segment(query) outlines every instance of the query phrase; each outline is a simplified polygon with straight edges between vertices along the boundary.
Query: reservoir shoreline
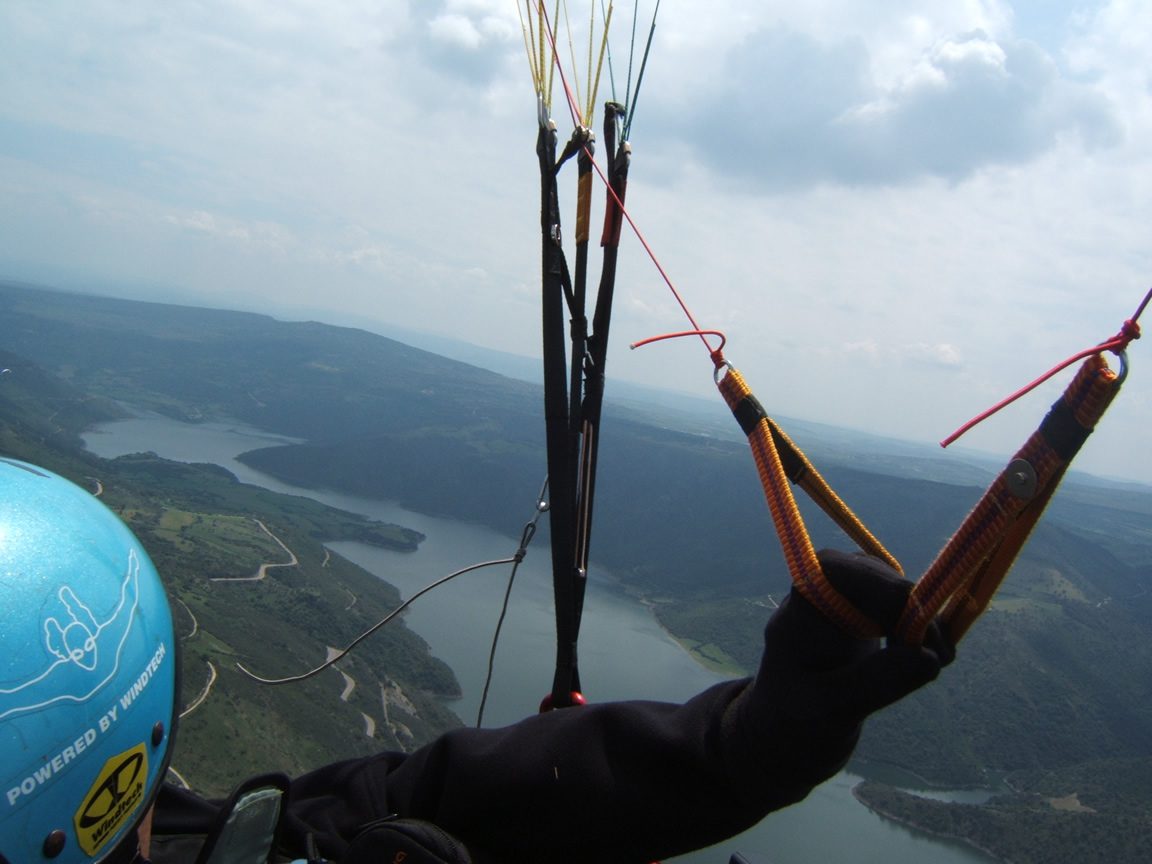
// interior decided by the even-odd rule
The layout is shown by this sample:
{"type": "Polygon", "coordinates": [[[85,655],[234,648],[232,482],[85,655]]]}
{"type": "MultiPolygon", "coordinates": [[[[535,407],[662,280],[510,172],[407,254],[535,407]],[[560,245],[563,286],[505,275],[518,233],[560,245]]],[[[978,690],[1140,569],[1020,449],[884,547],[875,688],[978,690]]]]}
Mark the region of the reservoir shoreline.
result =
{"type": "Polygon", "coordinates": [[[852,787],[851,793],[856,800],[871,812],[889,821],[907,828],[925,836],[933,837],[951,843],[957,843],[970,848],[976,852],[985,856],[998,864],[1012,864],[1008,860],[997,856],[993,851],[966,837],[954,834],[934,830],[905,817],[894,814],[882,807],[873,804],[866,800],[858,791],[863,781],[852,787]]]}
{"type": "MultiPolygon", "coordinates": [[[[346,540],[325,545],[412,596],[416,589],[472,560],[505,557],[518,542],[484,527],[407,511],[391,503],[295,487],[255,472],[234,459],[239,453],[285,439],[235,423],[189,424],[154,416],[103,424],[84,437],[90,452],[110,458],[128,453],[150,451],[172,460],[220,465],[242,481],[287,494],[302,495],[339,508],[415,529],[427,537],[415,552],[396,552],[346,540]]],[[[854,796],[851,789],[863,779],[854,772],[839,774],[817,788],[801,803],[769,815],[758,826],[718,847],[674,859],[681,864],[718,864],[739,850],[751,864],[800,864],[811,861],[850,860],[858,864],[911,864],[931,859],[936,864],[990,864],[995,858],[903,827],[874,813],[854,796]]],[[[698,657],[670,635],[649,606],[608,577],[590,580],[581,651],[582,678],[595,684],[588,696],[599,702],[635,698],[682,701],[722,677],[699,664],[698,657]]],[[[489,697],[485,725],[503,725],[533,712],[551,675],[551,648],[554,638],[547,556],[534,547],[518,575],[512,613],[517,626],[501,638],[499,676],[489,697]]],[[[489,574],[454,583],[449,592],[428,594],[405,615],[408,626],[432,646],[433,653],[453,669],[465,693],[455,709],[466,721],[486,671],[487,651],[477,651],[477,644],[488,645],[506,578],[489,574]]]]}

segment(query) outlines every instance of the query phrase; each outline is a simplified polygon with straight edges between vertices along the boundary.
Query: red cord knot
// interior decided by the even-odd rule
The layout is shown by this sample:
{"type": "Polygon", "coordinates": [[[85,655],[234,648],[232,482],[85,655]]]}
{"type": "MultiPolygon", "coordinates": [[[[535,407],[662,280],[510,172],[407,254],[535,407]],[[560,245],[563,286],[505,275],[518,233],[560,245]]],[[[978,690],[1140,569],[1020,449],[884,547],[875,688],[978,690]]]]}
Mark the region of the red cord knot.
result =
{"type": "Polygon", "coordinates": [[[1141,328],[1135,319],[1127,319],[1119,332],[1100,347],[1108,350],[1118,356],[1125,352],[1131,342],[1141,337],[1141,328]]]}
{"type": "Polygon", "coordinates": [[[710,352],[710,356],[716,370],[723,368],[727,363],[727,362],[723,355],[721,347],[710,352]]]}
{"type": "Polygon", "coordinates": [[[1129,319],[1125,321],[1120,334],[1129,340],[1128,341],[1139,339],[1141,335],[1141,328],[1135,319],[1129,319]]]}

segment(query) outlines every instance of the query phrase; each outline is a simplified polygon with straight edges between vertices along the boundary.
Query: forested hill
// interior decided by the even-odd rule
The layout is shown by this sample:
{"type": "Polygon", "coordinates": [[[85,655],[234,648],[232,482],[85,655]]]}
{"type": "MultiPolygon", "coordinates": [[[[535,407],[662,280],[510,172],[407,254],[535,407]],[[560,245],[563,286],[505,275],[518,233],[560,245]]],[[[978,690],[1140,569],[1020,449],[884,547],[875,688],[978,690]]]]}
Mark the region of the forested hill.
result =
{"type": "Polygon", "coordinates": [[[363,331],[308,322],[286,323],[261,315],[51,292],[0,282],[0,336],[3,348],[29,358],[80,386],[184,419],[222,415],[315,441],[342,440],[351,433],[402,433],[421,426],[447,424],[459,413],[469,426],[488,417],[508,417],[509,429],[537,414],[531,386],[363,331]]]}
{"type": "Polygon", "coordinates": [[[238,483],[228,472],[210,465],[184,465],[143,453],[107,461],[83,451],[78,433],[93,423],[124,416],[116,405],[60,379],[21,356],[0,349],[0,368],[12,370],[0,377],[0,453],[51,469],[92,491],[132,527],[154,561],[172,600],[181,660],[181,716],[173,765],[177,777],[205,795],[222,796],[244,778],[272,770],[299,773],[342,758],[416,746],[460,723],[442,702],[460,691],[453,672],[430,654],[427,644],[398,621],[342,664],[302,683],[273,689],[258,684],[237,671],[239,661],[266,675],[295,674],[323,662],[328,644],[344,645],[400,603],[397,590],[324,548],[324,541],[348,539],[400,550],[414,550],[423,538],[416,532],[329,508],[306,498],[281,495],[238,483]]]}
{"type": "MultiPolygon", "coordinates": [[[[539,389],[363,332],[311,323],[282,323],[263,316],[65,295],[0,284],[0,345],[42,365],[106,412],[122,401],[186,419],[229,417],[304,440],[302,444],[247,453],[248,464],[298,485],[326,487],[397,499],[409,508],[486,523],[513,536],[530,514],[545,471],[539,389]]],[[[1144,812],[1152,814],[1152,594],[1152,494],[1148,489],[1068,481],[1013,572],[995,606],[963,643],[960,658],[938,683],[870,722],[859,753],[946,782],[978,781],[988,774],[1045,778],[1045,789],[1078,783],[1092,765],[1124,765],[1124,775],[1145,777],[1144,812]]],[[[749,668],[755,661],[764,616],[788,583],[745,443],[711,423],[683,425],[610,406],[603,428],[593,559],[629,590],[645,596],[667,627],[710,661],[749,668]]],[[[976,499],[990,476],[987,466],[902,449],[894,464],[881,447],[784,423],[844,497],[915,575],[924,568],[976,499]]],[[[1093,789],[1082,827],[1114,832],[1106,782],[1093,789]]],[[[820,517],[810,519],[818,544],[844,544],[820,517]]]]}

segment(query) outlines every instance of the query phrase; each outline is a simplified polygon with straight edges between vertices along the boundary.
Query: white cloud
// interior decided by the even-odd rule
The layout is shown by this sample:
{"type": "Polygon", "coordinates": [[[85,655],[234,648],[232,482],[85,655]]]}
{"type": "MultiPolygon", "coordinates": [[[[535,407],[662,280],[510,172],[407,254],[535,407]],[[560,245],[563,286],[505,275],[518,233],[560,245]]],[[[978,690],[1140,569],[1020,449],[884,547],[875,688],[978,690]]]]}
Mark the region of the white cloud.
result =
{"type": "Polygon", "coordinates": [[[963,364],[960,352],[955,345],[944,343],[927,343],[920,342],[910,344],[905,347],[906,356],[913,361],[931,364],[948,369],[959,369],[963,364]]]}
{"type": "MultiPolygon", "coordinates": [[[[695,115],[699,122],[675,127],[692,152],[728,183],[736,177],[765,191],[787,192],[822,183],[868,185],[916,182],[927,175],[959,181],[993,165],[1026,163],[1051,150],[1059,140],[1075,140],[1088,149],[1113,146],[1119,142],[1119,125],[1109,100],[1093,86],[1062,76],[1054,60],[1034,43],[1008,38],[996,39],[980,30],[949,34],[921,47],[919,58],[886,85],[875,76],[868,45],[860,38],[829,42],[774,25],[751,32],[726,55],[707,95],[693,89],[694,97],[707,99],[695,115]]],[[[669,109],[687,115],[687,106],[665,102],[658,120],[664,132],[674,125],[669,109]]]]}
{"type": "Polygon", "coordinates": [[[452,82],[452,89],[463,90],[459,95],[446,90],[448,102],[428,106],[434,111],[446,104],[458,111],[461,104],[474,103],[489,88],[498,86],[502,78],[508,74],[513,57],[522,62],[522,40],[514,6],[492,0],[440,0],[420,3],[413,9],[420,22],[412,35],[413,63],[406,74],[411,75],[417,71],[432,76],[429,82],[434,88],[436,79],[445,78],[452,82]]]}
{"type": "Polygon", "coordinates": [[[871,339],[857,341],[845,343],[842,347],[842,351],[848,355],[858,354],[870,359],[877,358],[881,353],[880,348],[876,341],[871,339]]]}
{"type": "MultiPolygon", "coordinates": [[[[1146,226],[1152,221],[1151,17],[1139,2],[1097,3],[1069,24],[1076,1],[894,0],[882,4],[827,0],[788,4],[719,0],[708,4],[663,4],[634,132],[629,208],[702,324],[727,329],[728,355],[755,382],[769,382],[774,411],[932,439],[1073,351],[1113,333],[1152,271],[1146,226]]],[[[514,351],[537,352],[538,201],[534,106],[518,18],[507,0],[385,0],[123,3],[96,0],[83,4],[0,3],[0,224],[0,273],[69,266],[99,282],[179,286],[181,299],[351,322],[377,317],[514,351]]],[[[683,327],[683,317],[634,239],[624,237],[611,374],[711,392],[711,370],[698,345],[676,343],[629,353],[627,341],[683,327]]],[[[1152,422],[1139,388],[1118,401],[1108,420],[1137,439],[1152,422]]],[[[617,84],[622,89],[630,9],[618,3],[613,51],[617,84]]],[[[1142,458],[1152,478],[1151,455],[1113,447],[1116,464],[1142,458]]],[[[569,208],[574,182],[565,167],[560,192],[569,208]]],[[[1132,348],[1135,383],[1146,346],[1132,348]]],[[[999,441],[1008,418],[982,434],[999,441]]],[[[652,3],[641,7],[641,44],[652,3]]]]}
{"type": "Polygon", "coordinates": [[[1152,17],[1145,3],[1128,0],[1113,0],[1092,13],[1083,15],[1080,19],[1078,37],[1067,46],[1068,65],[1076,73],[1090,80],[1118,106],[1134,145],[1147,152],[1146,137],[1152,129],[1152,72],[1147,60],[1152,54],[1152,17]]]}
{"type": "Polygon", "coordinates": [[[841,345],[840,351],[849,362],[863,360],[878,366],[895,366],[907,363],[916,364],[925,364],[944,369],[958,369],[963,365],[960,352],[956,346],[948,343],[930,343],[922,342],[882,344],[873,337],[846,342],[841,345]]]}
{"type": "Polygon", "coordinates": [[[218,233],[216,221],[212,215],[203,211],[196,211],[182,216],[170,215],[167,220],[172,224],[208,233],[218,233]]]}
{"type": "Polygon", "coordinates": [[[462,15],[454,14],[444,14],[433,19],[429,24],[429,32],[434,40],[445,42],[450,45],[472,50],[479,48],[483,42],[483,37],[472,20],[462,15]]]}
{"type": "Polygon", "coordinates": [[[1004,82],[1010,77],[1007,68],[1007,55],[1003,48],[979,30],[959,37],[949,38],[931,48],[915,65],[909,74],[893,88],[894,101],[902,101],[901,97],[912,98],[920,91],[938,92],[963,85],[965,79],[988,79],[1004,82]]]}

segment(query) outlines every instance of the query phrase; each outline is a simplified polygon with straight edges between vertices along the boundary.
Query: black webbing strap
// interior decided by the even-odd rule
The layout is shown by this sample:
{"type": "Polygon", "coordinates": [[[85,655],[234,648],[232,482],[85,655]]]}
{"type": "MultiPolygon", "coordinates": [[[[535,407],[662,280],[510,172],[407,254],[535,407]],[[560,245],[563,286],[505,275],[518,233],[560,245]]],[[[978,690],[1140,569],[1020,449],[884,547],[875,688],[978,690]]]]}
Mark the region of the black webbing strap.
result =
{"type": "Polygon", "coordinates": [[[574,565],[576,476],[579,433],[571,426],[569,404],[569,372],[566,347],[565,301],[574,297],[566,259],[561,244],[561,224],[556,176],[556,130],[549,124],[540,128],[537,145],[541,182],[542,299],[542,335],[547,464],[550,494],[550,527],[557,642],[556,669],[553,690],[556,707],[567,705],[567,693],[580,690],[576,650],[579,617],[576,611],[583,599],[574,565]]]}
{"type": "MultiPolygon", "coordinates": [[[[609,170],[609,192],[602,238],[603,260],[591,331],[586,316],[590,192],[592,178],[591,137],[587,130],[578,129],[557,163],[555,130],[550,125],[541,129],[537,147],[541,177],[542,297],[545,411],[550,497],[550,519],[557,641],[557,661],[549,707],[566,707],[579,701],[580,684],[577,651],[587,575],[606,357],[624,196],[628,167],[628,147],[622,141],[609,170]],[[575,279],[570,278],[562,246],[557,185],[557,168],[576,150],[578,170],[575,279]],[[569,317],[567,335],[565,331],[565,300],[569,317]]],[[[606,113],[605,136],[609,154],[616,150],[616,123],[623,109],[611,102],[606,113]]]]}
{"type": "Polygon", "coordinates": [[[809,467],[807,461],[788,437],[784,435],[780,429],[767,413],[762,404],[755,396],[750,393],[731,408],[733,415],[746,436],[753,435],[761,421],[766,421],[781,461],[785,474],[792,483],[801,483],[809,467]]]}
{"type": "Polygon", "coordinates": [[[580,409],[582,444],[578,476],[579,492],[577,507],[577,566],[583,573],[588,571],[600,427],[606,370],[606,359],[617,268],[620,228],[623,220],[622,205],[625,197],[629,158],[627,143],[622,141],[617,149],[616,135],[617,119],[623,115],[624,107],[610,101],[605,107],[604,136],[606,152],[613,156],[608,177],[610,188],[606,193],[604,228],[601,239],[602,266],[591,330],[582,364],[584,394],[580,409]]]}

